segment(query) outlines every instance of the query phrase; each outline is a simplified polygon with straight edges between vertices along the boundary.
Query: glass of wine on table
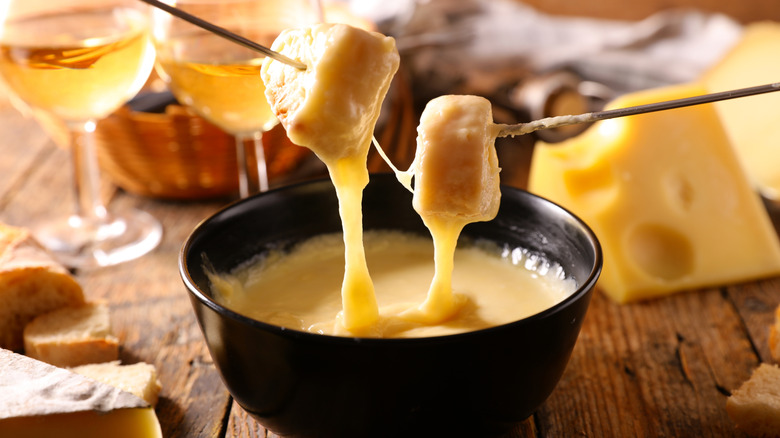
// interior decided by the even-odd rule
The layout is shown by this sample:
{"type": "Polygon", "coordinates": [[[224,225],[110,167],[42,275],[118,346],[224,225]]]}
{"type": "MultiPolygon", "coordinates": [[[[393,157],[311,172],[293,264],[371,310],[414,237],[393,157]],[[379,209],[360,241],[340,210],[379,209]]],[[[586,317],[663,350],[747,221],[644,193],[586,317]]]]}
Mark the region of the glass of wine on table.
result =
{"type": "Polygon", "coordinates": [[[138,258],[156,247],[162,237],[162,228],[159,222],[146,212],[130,209],[119,211],[109,210],[100,196],[99,171],[94,133],[97,122],[117,109],[138,92],[146,81],[153,66],[155,54],[150,35],[147,6],[135,0],[4,0],[0,5],[0,74],[14,100],[28,107],[31,111],[66,127],[69,134],[69,148],[72,160],[75,210],[69,217],[48,219],[32,229],[38,240],[64,264],[72,268],[85,269],[112,265],[138,258]]]}
{"type": "MultiPolygon", "coordinates": [[[[242,198],[256,192],[267,190],[269,186],[262,141],[263,133],[274,127],[278,122],[266,101],[264,84],[260,78],[260,70],[264,55],[194,25],[163,10],[155,9],[153,13],[154,39],[157,50],[157,72],[167,83],[177,100],[220,128],[235,137],[239,180],[239,194],[242,198]]],[[[268,48],[281,31],[288,28],[304,27],[321,21],[322,14],[319,2],[315,0],[177,0],[175,8],[268,48]]]]}

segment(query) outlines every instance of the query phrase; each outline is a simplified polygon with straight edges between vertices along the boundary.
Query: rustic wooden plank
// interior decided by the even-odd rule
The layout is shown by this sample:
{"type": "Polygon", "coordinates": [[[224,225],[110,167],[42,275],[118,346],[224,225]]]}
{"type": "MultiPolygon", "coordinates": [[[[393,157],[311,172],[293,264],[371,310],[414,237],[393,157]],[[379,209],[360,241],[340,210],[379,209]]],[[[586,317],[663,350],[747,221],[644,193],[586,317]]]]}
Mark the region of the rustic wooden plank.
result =
{"type": "Polygon", "coordinates": [[[749,283],[727,288],[728,295],[735,305],[743,323],[750,336],[751,342],[761,361],[766,362],[772,361],[769,351],[768,335],[770,326],[775,322],[775,310],[780,304],[780,277],[762,281],[749,283]]]}
{"type": "Polygon", "coordinates": [[[278,435],[274,434],[266,429],[255,420],[237,403],[233,401],[226,431],[225,436],[227,438],[278,438],[278,435]]]}
{"type": "Polygon", "coordinates": [[[65,219],[73,210],[68,151],[55,147],[52,142],[47,142],[46,146],[37,157],[35,164],[24,174],[24,180],[19,182],[11,193],[6,191],[0,219],[9,224],[17,226],[32,227],[36,221],[57,217],[65,219]]]}
{"type": "Polygon", "coordinates": [[[0,151],[0,210],[4,210],[4,205],[8,203],[23,182],[28,173],[35,170],[41,157],[52,145],[47,136],[34,120],[23,117],[20,113],[9,106],[5,106],[0,102],[0,151]]]}
{"type": "Polygon", "coordinates": [[[541,436],[569,436],[573,435],[614,437],[631,436],[641,437],[706,435],[711,436],[739,436],[725,411],[726,388],[732,388],[747,377],[758,361],[737,313],[718,288],[684,293],[652,301],[625,305],[616,304],[599,292],[595,295],[569,365],[559,385],[537,415],[537,426],[541,436]]]}

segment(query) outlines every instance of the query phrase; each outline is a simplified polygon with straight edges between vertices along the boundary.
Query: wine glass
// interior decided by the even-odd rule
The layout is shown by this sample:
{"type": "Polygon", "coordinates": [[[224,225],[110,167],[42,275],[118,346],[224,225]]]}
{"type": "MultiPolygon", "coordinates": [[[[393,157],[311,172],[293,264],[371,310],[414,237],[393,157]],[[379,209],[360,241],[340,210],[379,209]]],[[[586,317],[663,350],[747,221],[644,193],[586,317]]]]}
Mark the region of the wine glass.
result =
{"type": "MultiPolygon", "coordinates": [[[[154,39],[157,51],[157,73],[163,78],[178,101],[225,131],[235,137],[239,180],[239,195],[243,198],[254,192],[267,190],[269,185],[262,141],[263,133],[274,127],[278,122],[265,97],[265,88],[259,74],[264,55],[253,51],[173,16],[162,10],[153,10],[154,39]],[[255,155],[255,169],[251,169],[250,155],[255,155]],[[257,182],[251,177],[257,173],[257,182]]],[[[318,0],[166,0],[175,7],[260,44],[269,47],[282,30],[289,28],[304,27],[321,21],[322,13],[318,0]]]]}
{"type": "Polygon", "coordinates": [[[94,132],[98,121],[116,110],[140,90],[153,68],[155,53],[151,41],[147,7],[136,0],[4,0],[0,5],[0,75],[15,101],[67,128],[72,162],[75,211],[68,219],[47,220],[32,229],[35,236],[66,266],[81,269],[112,265],[134,259],[154,249],[161,240],[162,228],[159,222],[146,212],[130,209],[123,211],[109,211],[100,196],[100,178],[94,132]]]}

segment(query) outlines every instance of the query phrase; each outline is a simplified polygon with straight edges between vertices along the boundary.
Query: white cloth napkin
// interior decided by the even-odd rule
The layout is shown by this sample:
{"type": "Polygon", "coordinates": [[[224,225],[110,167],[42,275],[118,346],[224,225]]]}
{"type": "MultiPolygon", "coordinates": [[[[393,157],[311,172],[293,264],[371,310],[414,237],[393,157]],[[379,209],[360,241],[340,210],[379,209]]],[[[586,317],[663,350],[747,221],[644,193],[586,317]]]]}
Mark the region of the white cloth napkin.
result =
{"type": "Polygon", "coordinates": [[[465,72],[487,66],[521,65],[532,72],[540,73],[563,69],[572,70],[585,79],[602,83],[621,92],[695,80],[703,71],[719,59],[738,39],[742,30],[741,25],[725,15],[691,10],[670,10],[658,13],[640,21],[622,21],[546,14],[515,0],[349,0],[353,11],[378,23],[382,32],[395,36],[399,47],[414,75],[423,78],[436,88],[445,88],[457,82],[465,72]]]}

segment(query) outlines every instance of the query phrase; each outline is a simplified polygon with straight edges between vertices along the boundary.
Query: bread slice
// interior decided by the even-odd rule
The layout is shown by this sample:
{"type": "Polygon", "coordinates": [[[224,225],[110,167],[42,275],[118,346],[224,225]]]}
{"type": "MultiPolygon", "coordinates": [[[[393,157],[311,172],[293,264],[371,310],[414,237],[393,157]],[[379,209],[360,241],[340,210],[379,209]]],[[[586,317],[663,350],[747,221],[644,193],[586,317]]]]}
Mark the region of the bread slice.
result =
{"type": "Polygon", "coordinates": [[[18,351],[23,347],[23,330],[26,324],[38,315],[66,306],[80,305],[84,303],[84,295],[80,285],[63,266],[54,260],[50,255],[31,235],[28,230],[0,224],[0,348],[18,351]]]}
{"type": "Polygon", "coordinates": [[[774,324],[770,326],[769,333],[769,344],[770,354],[772,358],[776,363],[780,363],[780,306],[778,306],[775,311],[775,317],[774,324]]]}
{"type": "Polygon", "coordinates": [[[762,363],[754,371],[749,380],[743,383],[727,400],[726,407],[728,414],[738,427],[749,435],[756,437],[780,437],[780,366],[762,363]]]}
{"type": "Polygon", "coordinates": [[[127,365],[121,365],[119,361],[114,361],[105,363],[89,364],[71,368],[72,371],[100,382],[105,383],[130,393],[137,395],[154,407],[157,403],[161,385],[158,379],[155,367],[150,364],[141,362],[127,365]]]}
{"type": "Polygon", "coordinates": [[[113,361],[118,359],[118,339],[112,334],[108,306],[103,303],[87,303],[81,306],[62,308],[37,317],[24,328],[24,342],[25,352],[28,356],[56,366],[65,367],[72,367],[87,364],[113,361]]]}

